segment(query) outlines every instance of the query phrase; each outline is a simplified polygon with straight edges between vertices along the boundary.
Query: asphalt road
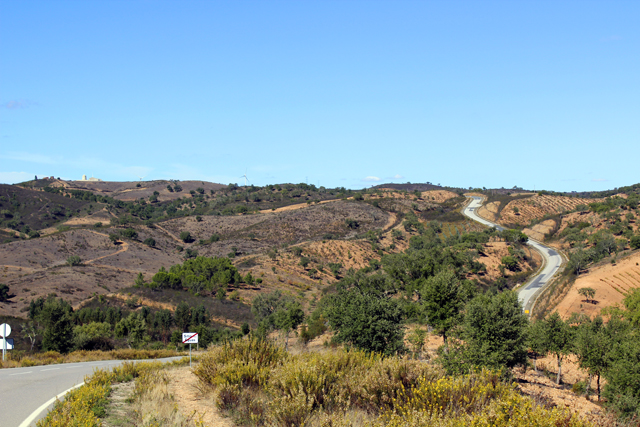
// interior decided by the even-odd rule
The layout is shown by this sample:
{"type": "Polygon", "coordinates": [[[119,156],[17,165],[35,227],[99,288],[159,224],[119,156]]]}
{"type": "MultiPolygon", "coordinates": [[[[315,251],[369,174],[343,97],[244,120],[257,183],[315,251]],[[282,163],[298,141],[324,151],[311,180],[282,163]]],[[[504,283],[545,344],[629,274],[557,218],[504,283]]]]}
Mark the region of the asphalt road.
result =
{"type": "MultiPolygon", "coordinates": [[[[562,257],[557,251],[539,242],[529,239],[527,244],[539,252],[543,257],[545,261],[544,267],[540,273],[528,281],[518,292],[519,298],[522,303],[525,312],[529,312],[534,301],[534,298],[538,291],[545,287],[562,265],[562,257]]],[[[482,199],[479,197],[471,197],[471,201],[463,211],[463,214],[472,219],[485,225],[499,229],[504,231],[504,227],[480,217],[476,213],[478,208],[482,205],[482,199]]]]}
{"type": "MultiPolygon", "coordinates": [[[[75,386],[83,383],[86,375],[92,374],[95,369],[113,368],[124,361],[109,360],[102,361],[75,363],[17,368],[0,369],[0,426],[7,427],[20,427],[35,426],[36,421],[45,416],[52,406],[53,401],[31,420],[28,420],[33,413],[53,398],[75,386]]],[[[163,361],[178,359],[181,357],[157,359],[163,361]]]]}

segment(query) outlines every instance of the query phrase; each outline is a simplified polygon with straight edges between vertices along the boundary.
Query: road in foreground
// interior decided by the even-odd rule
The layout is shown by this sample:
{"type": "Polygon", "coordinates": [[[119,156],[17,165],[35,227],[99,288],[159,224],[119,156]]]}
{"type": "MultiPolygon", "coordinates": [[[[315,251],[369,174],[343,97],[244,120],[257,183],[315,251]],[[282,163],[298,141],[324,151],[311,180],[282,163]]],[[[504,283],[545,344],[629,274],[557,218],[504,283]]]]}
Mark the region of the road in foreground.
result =
{"type": "MultiPolygon", "coordinates": [[[[544,257],[544,268],[523,287],[518,292],[519,298],[524,308],[526,313],[530,312],[532,305],[535,300],[535,295],[550,282],[552,278],[562,265],[562,257],[557,251],[541,243],[529,239],[527,244],[539,252],[544,257]]],[[[505,228],[495,223],[485,219],[477,215],[477,210],[482,204],[482,197],[471,197],[471,201],[464,209],[462,213],[466,216],[485,225],[496,228],[503,231],[505,228]]]]}
{"type": "MultiPolygon", "coordinates": [[[[2,410],[0,425],[4,427],[20,427],[35,426],[36,421],[44,417],[51,408],[53,402],[43,408],[41,407],[53,398],[75,386],[83,383],[86,375],[92,374],[95,369],[101,369],[112,368],[125,362],[118,360],[100,361],[37,366],[22,368],[14,368],[0,369],[0,406],[2,410]],[[34,414],[38,409],[42,411],[34,414]]],[[[171,360],[179,359],[181,357],[173,357],[157,360],[165,362],[171,360]]]]}

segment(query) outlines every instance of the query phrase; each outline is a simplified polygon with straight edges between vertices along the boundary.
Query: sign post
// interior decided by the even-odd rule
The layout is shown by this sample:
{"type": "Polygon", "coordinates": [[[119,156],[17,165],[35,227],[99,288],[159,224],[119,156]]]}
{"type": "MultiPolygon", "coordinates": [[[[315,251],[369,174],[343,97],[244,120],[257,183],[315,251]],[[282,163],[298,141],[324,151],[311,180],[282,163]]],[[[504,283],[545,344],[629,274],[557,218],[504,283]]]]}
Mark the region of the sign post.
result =
{"type": "Polygon", "coordinates": [[[198,344],[198,333],[187,332],[182,334],[182,343],[184,344],[189,343],[190,347],[189,358],[190,356],[190,369],[191,367],[191,344],[194,343],[198,344]]]}
{"type": "Polygon", "coordinates": [[[4,362],[7,348],[12,349],[13,347],[12,342],[8,344],[7,336],[10,335],[11,331],[11,327],[7,323],[3,323],[0,327],[0,335],[2,338],[2,348],[3,360],[4,362]],[[6,345],[9,344],[9,347],[6,345]]]}

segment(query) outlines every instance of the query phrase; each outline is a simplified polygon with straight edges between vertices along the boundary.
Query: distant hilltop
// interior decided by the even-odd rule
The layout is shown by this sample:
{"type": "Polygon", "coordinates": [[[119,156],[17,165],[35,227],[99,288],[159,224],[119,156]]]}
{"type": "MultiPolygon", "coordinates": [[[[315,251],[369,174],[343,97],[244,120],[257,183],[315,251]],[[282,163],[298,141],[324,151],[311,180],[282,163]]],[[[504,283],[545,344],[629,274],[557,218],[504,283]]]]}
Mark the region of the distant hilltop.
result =
{"type": "Polygon", "coordinates": [[[86,181],[97,182],[101,182],[102,180],[98,178],[93,177],[93,176],[87,179],[87,177],[86,175],[82,175],[82,179],[79,181],[86,181]]]}

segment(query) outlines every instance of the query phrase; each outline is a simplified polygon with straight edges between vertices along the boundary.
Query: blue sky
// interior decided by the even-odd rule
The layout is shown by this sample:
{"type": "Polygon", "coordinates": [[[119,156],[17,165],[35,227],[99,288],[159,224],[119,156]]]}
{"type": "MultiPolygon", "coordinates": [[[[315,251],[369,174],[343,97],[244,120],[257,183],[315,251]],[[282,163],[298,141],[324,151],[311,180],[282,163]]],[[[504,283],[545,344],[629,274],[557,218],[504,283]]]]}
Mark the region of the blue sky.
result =
{"type": "Polygon", "coordinates": [[[84,174],[106,180],[171,179],[242,183],[244,172],[255,185],[289,182],[360,188],[385,182],[429,182],[466,187],[520,187],[562,191],[607,189],[640,182],[640,2],[636,1],[273,1],[1,1],[0,6],[0,182],[12,183],[47,175],[77,180],[84,174]]]}

